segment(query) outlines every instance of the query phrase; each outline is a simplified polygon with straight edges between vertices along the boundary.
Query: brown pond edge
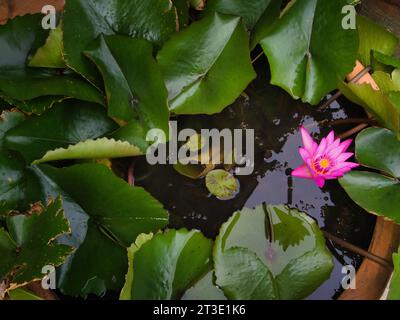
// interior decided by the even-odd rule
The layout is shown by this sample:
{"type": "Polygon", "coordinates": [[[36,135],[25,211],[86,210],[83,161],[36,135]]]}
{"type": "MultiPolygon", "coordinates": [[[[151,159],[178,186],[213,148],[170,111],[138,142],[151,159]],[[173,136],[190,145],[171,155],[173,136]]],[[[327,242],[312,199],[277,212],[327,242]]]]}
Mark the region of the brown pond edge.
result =
{"type": "MultiPolygon", "coordinates": [[[[373,261],[365,258],[357,272],[356,277],[356,289],[349,289],[345,291],[340,295],[339,300],[379,300],[384,292],[392,273],[388,268],[373,261]]],[[[375,227],[373,236],[368,251],[373,254],[390,261],[392,260],[392,254],[397,251],[400,241],[400,226],[391,221],[386,220],[382,217],[378,217],[375,227]]]]}

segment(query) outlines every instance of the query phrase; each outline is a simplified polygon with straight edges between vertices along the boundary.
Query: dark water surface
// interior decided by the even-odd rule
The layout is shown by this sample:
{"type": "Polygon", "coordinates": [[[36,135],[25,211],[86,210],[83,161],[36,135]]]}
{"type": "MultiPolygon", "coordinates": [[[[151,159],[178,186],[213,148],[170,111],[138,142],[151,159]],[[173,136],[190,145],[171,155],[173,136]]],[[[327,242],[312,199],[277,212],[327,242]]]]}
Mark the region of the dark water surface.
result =
{"type": "MultiPolygon", "coordinates": [[[[251,176],[238,176],[241,188],[239,193],[233,200],[221,201],[210,195],[206,189],[204,179],[192,180],[177,173],[171,165],[149,166],[144,159],[135,159],[135,184],[143,187],[164,204],[170,213],[171,227],[183,227],[199,229],[207,236],[213,238],[217,235],[220,227],[235,211],[245,207],[251,208],[263,203],[274,204],[286,204],[306,212],[317,220],[320,227],[339,237],[363,248],[368,248],[374,226],[375,218],[367,214],[350,200],[337,181],[329,181],[323,189],[319,189],[311,180],[301,180],[290,176],[291,170],[303,163],[297,150],[301,146],[300,125],[304,125],[312,134],[314,138],[319,140],[332,129],[326,122],[332,120],[363,116],[362,110],[343,99],[325,111],[294,100],[286,93],[278,88],[270,85],[266,61],[259,61],[257,67],[259,76],[236,102],[220,114],[212,116],[184,116],[177,118],[180,128],[192,128],[196,129],[207,128],[254,129],[256,141],[255,152],[255,170],[251,176]]],[[[334,257],[335,267],[330,278],[309,299],[327,299],[336,298],[340,293],[341,269],[342,265],[352,264],[357,268],[363,259],[358,255],[347,251],[328,241],[328,246],[334,257]]],[[[350,127],[336,125],[335,132],[340,133],[346,131],[350,127]]]]}

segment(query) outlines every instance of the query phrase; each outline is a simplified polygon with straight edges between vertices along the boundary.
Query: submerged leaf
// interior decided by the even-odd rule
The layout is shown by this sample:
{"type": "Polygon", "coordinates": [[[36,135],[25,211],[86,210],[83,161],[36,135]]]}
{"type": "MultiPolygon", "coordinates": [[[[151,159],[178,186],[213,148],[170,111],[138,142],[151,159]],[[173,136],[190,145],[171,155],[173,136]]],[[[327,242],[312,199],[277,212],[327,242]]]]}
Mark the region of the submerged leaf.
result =
{"type": "Polygon", "coordinates": [[[282,206],[271,206],[260,206],[253,210],[245,209],[234,214],[222,227],[216,241],[213,254],[215,265],[216,284],[223,289],[226,296],[230,299],[304,299],[323,283],[329,276],[333,267],[332,258],[325,245],[325,240],[315,221],[302,212],[282,206]]]}

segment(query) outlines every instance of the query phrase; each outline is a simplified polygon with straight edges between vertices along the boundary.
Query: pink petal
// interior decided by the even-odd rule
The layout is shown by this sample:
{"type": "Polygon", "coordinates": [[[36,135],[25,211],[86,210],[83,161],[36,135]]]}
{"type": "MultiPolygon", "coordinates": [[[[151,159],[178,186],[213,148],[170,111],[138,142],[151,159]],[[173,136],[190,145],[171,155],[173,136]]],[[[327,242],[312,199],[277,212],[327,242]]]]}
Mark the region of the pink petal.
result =
{"type": "Polygon", "coordinates": [[[316,157],[318,157],[322,156],[325,152],[328,145],[327,143],[327,139],[325,138],[324,137],[321,141],[321,142],[318,147],[316,153],[316,157]]]}
{"type": "Polygon", "coordinates": [[[330,145],[334,142],[334,132],[333,130],[328,134],[327,138],[327,142],[329,146],[330,145]]]}
{"type": "Polygon", "coordinates": [[[359,164],[351,162],[341,162],[341,163],[334,164],[336,165],[332,168],[332,171],[336,171],[338,170],[342,171],[348,169],[347,171],[348,171],[354,168],[359,166],[359,164]]]}
{"type": "Polygon", "coordinates": [[[304,162],[308,162],[306,161],[312,157],[312,153],[311,155],[305,148],[299,148],[299,152],[304,162]]]}
{"type": "Polygon", "coordinates": [[[346,140],[339,145],[342,146],[343,150],[342,152],[344,152],[348,149],[352,142],[352,139],[348,139],[346,140]]]}
{"type": "Polygon", "coordinates": [[[325,179],[321,177],[316,177],[315,176],[314,181],[318,187],[322,188],[323,187],[325,183],[325,179]]]}
{"type": "Polygon", "coordinates": [[[305,164],[303,164],[292,171],[292,176],[300,178],[308,179],[312,179],[313,177],[307,165],[305,164]]]}
{"type": "Polygon", "coordinates": [[[300,129],[302,137],[303,145],[306,150],[311,154],[313,154],[315,151],[318,145],[313,140],[310,135],[304,127],[305,126],[301,126],[300,129]]]}
{"type": "Polygon", "coordinates": [[[353,153],[346,152],[339,155],[335,160],[338,162],[343,162],[345,161],[354,155],[353,153]]]}

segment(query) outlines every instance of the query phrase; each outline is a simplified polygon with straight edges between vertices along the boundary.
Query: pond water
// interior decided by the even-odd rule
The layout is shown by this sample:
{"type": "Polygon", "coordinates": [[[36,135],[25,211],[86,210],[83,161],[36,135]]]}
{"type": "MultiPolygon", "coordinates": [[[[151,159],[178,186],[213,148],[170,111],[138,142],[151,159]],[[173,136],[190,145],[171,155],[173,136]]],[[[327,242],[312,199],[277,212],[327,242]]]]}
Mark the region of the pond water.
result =
{"type": "MultiPolygon", "coordinates": [[[[245,207],[251,208],[263,203],[274,204],[286,204],[306,212],[317,220],[319,225],[330,233],[367,250],[373,231],[375,218],[367,214],[350,200],[337,181],[329,181],[323,189],[319,189],[312,181],[291,178],[291,170],[302,163],[297,148],[302,145],[299,130],[300,125],[304,125],[312,134],[315,139],[320,139],[332,129],[328,122],[333,120],[363,116],[362,110],[344,99],[340,99],[323,112],[314,107],[294,100],[282,90],[269,84],[269,72],[266,60],[260,59],[257,63],[258,78],[246,89],[245,93],[232,105],[219,114],[212,116],[182,116],[177,118],[180,129],[188,127],[196,129],[207,128],[254,129],[256,142],[255,149],[255,169],[252,175],[238,177],[241,186],[240,191],[234,199],[226,201],[219,200],[209,194],[205,186],[204,179],[192,180],[177,173],[171,165],[161,165],[151,166],[142,158],[135,159],[134,172],[135,184],[143,187],[164,204],[170,213],[170,226],[177,228],[183,227],[199,229],[208,237],[215,238],[222,223],[226,221],[235,211],[245,207]]],[[[342,265],[351,264],[358,268],[363,258],[358,255],[347,251],[333,243],[328,242],[328,247],[334,256],[335,266],[330,279],[323,284],[309,299],[330,299],[337,298],[341,291],[340,281],[344,276],[341,272],[342,265]]],[[[350,129],[345,126],[335,126],[335,132],[340,133],[350,129]]]]}

